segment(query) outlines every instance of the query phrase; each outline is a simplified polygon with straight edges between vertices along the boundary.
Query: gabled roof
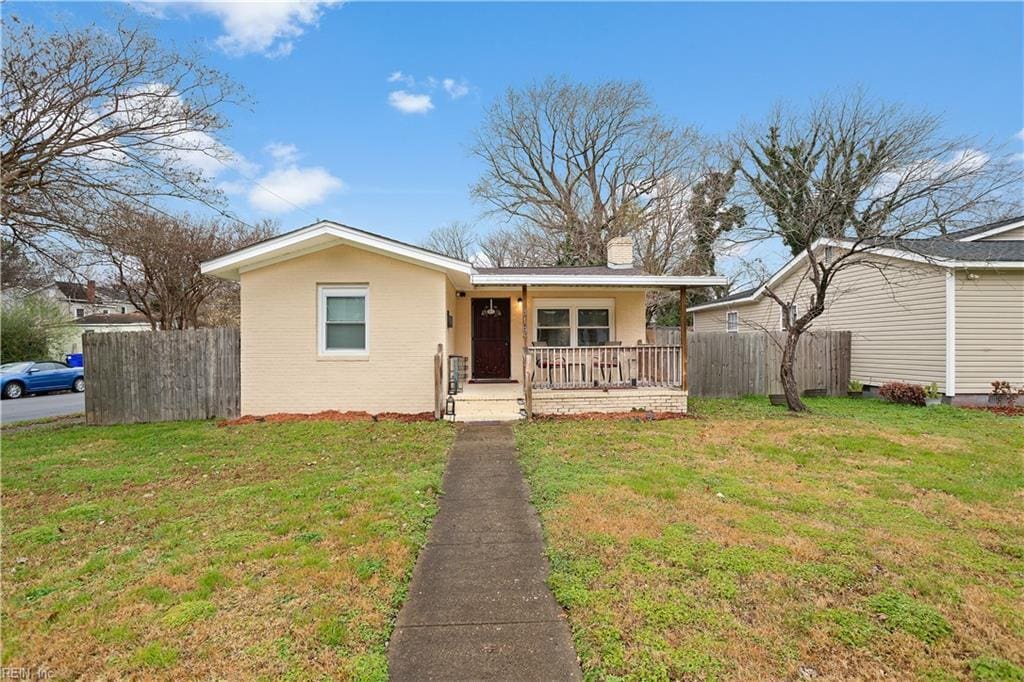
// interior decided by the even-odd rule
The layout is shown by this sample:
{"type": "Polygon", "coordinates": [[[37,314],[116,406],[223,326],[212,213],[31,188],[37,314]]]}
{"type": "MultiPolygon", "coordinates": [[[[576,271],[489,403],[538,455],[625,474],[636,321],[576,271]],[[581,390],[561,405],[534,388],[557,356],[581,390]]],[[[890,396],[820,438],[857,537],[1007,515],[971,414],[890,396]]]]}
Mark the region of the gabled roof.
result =
{"type": "MultiPolygon", "coordinates": [[[[72,301],[83,302],[88,302],[88,289],[87,285],[75,282],[63,281],[54,281],[53,286],[57,288],[64,297],[72,301]]],[[[114,288],[102,286],[96,286],[95,291],[96,297],[94,303],[98,304],[116,302],[123,302],[127,300],[123,293],[114,288]]]]}
{"type": "Polygon", "coordinates": [[[1024,216],[1016,216],[977,227],[960,230],[935,239],[949,239],[966,242],[972,242],[996,235],[1024,226],[1024,216]]]}
{"type": "Polygon", "coordinates": [[[322,221],[260,242],[203,263],[201,269],[203,273],[235,280],[239,279],[242,272],[311,253],[341,244],[345,244],[445,272],[457,287],[484,286],[600,286],[656,288],[667,287],[724,285],[728,282],[724,277],[708,276],[665,276],[649,275],[635,268],[612,268],[605,266],[520,268],[476,268],[470,263],[380,235],[331,221],[322,221]]]}
{"type": "MultiPolygon", "coordinates": [[[[866,256],[880,256],[928,264],[946,268],[999,269],[1024,269],[1024,240],[974,241],[983,237],[1014,229],[1024,224],[1024,217],[1000,222],[997,228],[987,224],[984,231],[975,228],[932,238],[896,240],[889,246],[868,249],[861,252],[866,256]],[[969,232],[966,239],[960,239],[961,235],[969,232]]],[[[765,290],[781,280],[806,260],[806,253],[801,253],[793,258],[761,285],[751,288],[690,308],[691,312],[720,308],[732,304],[754,302],[762,296],[765,290]]],[[[813,251],[826,245],[849,249],[854,247],[853,241],[821,238],[812,245],[813,251]]]]}
{"type": "Polygon", "coordinates": [[[342,244],[347,244],[370,251],[468,278],[473,266],[469,263],[416,246],[363,230],[331,221],[320,221],[313,224],[276,236],[203,263],[200,270],[204,273],[235,280],[239,279],[241,272],[311,253],[342,244]]]}

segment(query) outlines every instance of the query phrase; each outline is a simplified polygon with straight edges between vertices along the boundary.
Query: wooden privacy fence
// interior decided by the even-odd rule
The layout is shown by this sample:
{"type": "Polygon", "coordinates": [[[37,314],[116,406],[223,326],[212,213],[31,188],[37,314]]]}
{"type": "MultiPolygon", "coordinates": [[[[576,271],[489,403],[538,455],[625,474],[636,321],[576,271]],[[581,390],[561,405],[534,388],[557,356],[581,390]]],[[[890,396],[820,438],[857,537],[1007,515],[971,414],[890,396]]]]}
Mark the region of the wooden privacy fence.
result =
{"type": "MultiPolygon", "coordinates": [[[[688,336],[688,375],[690,395],[713,397],[735,397],[752,394],[757,395],[782,394],[779,372],[785,334],[760,332],[739,333],[717,332],[690,332],[688,336]]],[[[804,333],[798,343],[795,370],[799,390],[823,390],[827,395],[845,395],[850,376],[851,336],[850,331],[825,331],[804,333]]]]}
{"type": "Polygon", "coordinates": [[[238,328],[209,328],[205,329],[144,332],[89,333],[83,336],[86,422],[92,425],[238,417],[240,408],[240,337],[238,328]]]}

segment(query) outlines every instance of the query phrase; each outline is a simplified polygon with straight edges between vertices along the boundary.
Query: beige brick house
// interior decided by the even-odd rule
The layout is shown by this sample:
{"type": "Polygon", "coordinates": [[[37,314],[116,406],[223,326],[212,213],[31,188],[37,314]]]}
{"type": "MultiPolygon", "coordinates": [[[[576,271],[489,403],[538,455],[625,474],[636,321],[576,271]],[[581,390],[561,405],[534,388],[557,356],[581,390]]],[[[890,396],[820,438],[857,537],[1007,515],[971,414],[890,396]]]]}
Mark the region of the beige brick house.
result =
{"type": "Polygon", "coordinates": [[[203,272],[241,282],[241,401],[243,414],[306,413],[326,410],[415,413],[455,410],[455,419],[513,419],[529,408],[535,413],[686,409],[685,351],[678,346],[645,345],[645,294],[648,289],[668,289],[725,284],[724,277],[649,276],[634,267],[629,239],[610,241],[606,266],[569,268],[485,268],[335,222],[322,221],[206,262],[203,272]]]}
{"type": "MultiPolygon", "coordinates": [[[[1024,384],[1024,216],[932,238],[903,240],[896,248],[882,249],[865,256],[862,263],[837,274],[825,312],[812,326],[816,328],[852,331],[851,377],[873,387],[892,381],[938,385],[950,402],[967,403],[985,400],[994,380],[1010,381],[1016,388],[1024,384]]],[[[781,307],[764,293],[767,286],[799,309],[809,303],[811,290],[802,257],[794,258],[765,284],[691,308],[694,331],[744,332],[782,329],[784,321],[781,307]]],[[[845,248],[848,244],[822,242],[818,248],[845,248]]]]}

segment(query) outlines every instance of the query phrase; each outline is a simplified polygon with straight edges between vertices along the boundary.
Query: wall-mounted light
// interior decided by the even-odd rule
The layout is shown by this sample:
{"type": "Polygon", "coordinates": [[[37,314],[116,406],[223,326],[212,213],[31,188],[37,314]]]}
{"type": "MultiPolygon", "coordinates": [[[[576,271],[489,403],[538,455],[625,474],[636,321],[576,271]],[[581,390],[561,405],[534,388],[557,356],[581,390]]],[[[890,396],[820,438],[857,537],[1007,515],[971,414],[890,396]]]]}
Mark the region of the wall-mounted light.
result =
{"type": "Polygon", "coordinates": [[[968,273],[966,277],[968,279],[966,280],[974,281],[980,279],[979,275],[975,273],[968,273]]]}

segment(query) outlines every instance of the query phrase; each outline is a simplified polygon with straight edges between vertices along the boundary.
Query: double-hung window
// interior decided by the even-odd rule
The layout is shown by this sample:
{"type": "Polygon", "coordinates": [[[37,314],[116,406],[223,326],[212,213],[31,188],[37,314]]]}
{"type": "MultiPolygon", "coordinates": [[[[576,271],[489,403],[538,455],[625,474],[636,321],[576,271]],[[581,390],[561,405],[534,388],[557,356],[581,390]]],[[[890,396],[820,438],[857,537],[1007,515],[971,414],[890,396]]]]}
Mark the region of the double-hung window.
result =
{"type": "Polygon", "coordinates": [[[366,355],[368,351],[368,288],[364,286],[320,286],[319,291],[319,351],[321,355],[334,356],[355,356],[366,355]]]}
{"type": "Polygon", "coordinates": [[[535,340],[550,346],[575,347],[607,345],[612,339],[614,307],[612,300],[582,299],[574,300],[536,299],[535,340]]]}
{"type": "Polygon", "coordinates": [[[537,308],[536,340],[544,343],[548,346],[571,346],[571,308],[537,308]]]}
{"type": "Polygon", "coordinates": [[[732,333],[738,332],[739,323],[738,316],[738,311],[728,311],[727,316],[726,324],[727,328],[726,331],[732,333]]]}
{"type": "Polygon", "coordinates": [[[576,337],[578,346],[594,346],[607,345],[611,339],[610,312],[609,308],[579,308],[576,310],[577,332],[576,337]]]}

